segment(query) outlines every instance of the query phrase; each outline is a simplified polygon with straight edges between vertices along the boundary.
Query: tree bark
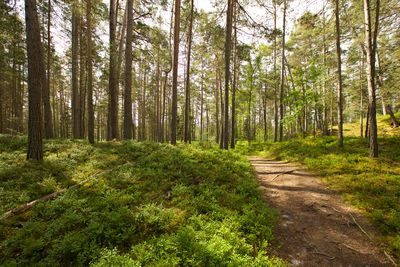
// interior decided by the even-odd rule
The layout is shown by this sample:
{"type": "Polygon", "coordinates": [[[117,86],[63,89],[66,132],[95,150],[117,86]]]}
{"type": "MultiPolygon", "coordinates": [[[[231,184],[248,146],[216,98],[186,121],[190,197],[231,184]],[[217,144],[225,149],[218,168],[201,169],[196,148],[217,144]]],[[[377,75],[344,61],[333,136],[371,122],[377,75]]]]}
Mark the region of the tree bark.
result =
{"type": "Polygon", "coordinates": [[[28,131],[28,144],[27,159],[35,159],[40,161],[43,157],[42,144],[42,110],[41,106],[42,96],[42,84],[41,73],[44,65],[43,58],[43,53],[40,35],[40,29],[37,12],[36,0],[25,0],[26,39],[27,41],[28,71],[28,98],[29,108],[28,131]]]}
{"type": "Polygon", "coordinates": [[[338,100],[338,145],[339,147],[343,147],[343,121],[342,114],[343,110],[342,103],[342,86],[341,65],[341,57],[340,36],[340,32],[339,11],[339,0],[335,0],[335,8],[336,30],[336,39],[337,61],[337,70],[338,72],[337,74],[338,100]]]}
{"type": "Polygon", "coordinates": [[[124,123],[123,136],[125,140],[132,139],[132,100],[131,96],[132,92],[132,38],[133,16],[133,0],[127,0],[127,32],[126,36],[125,59],[125,81],[124,104],[124,123]]]}
{"type": "Polygon", "coordinates": [[[363,137],[363,118],[364,114],[363,109],[363,93],[364,73],[364,56],[362,52],[362,56],[360,70],[360,136],[363,137]]]}
{"type": "Polygon", "coordinates": [[[276,24],[277,17],[276,4],[276,0],[273,0],[274,8],[274,34],[273,47],[274,67],[273,65],[274,73],[274,142],[277,142],[278,138],[278,101],[277,97],[278,93],[277,84],[276,65],[277,58],[276,43],[276,29],[277,31],[276,24]]]}
{"type": "Polygon", "coordinates": [[[171,117],[172,115],[171,122],[171,144],[176,145],[177,118],[177,91],[178,65],[179,47],[179,43],[180,21],[180,10],[181,0],[175,0],[175,15],[174,22],[175,20],[174,27],[174,46],[173,69],[173,73],[172,96],[172,104],[171,117]]]}
{"type": "Polygon", "coordinates": [[[370,153],[370,157],[378,157],[378,146],[377,133],[376,110],[375,82],[375,56],[377,35],[379,23],[379,12],[380,0],[376,0],[376,7],[375,24],[374,37],[371,36],[371,27],[370,8],[370,4],[369,0],[364,0],[364,10],[365,24],[367,56],[368,82],[368,87],[369,103],[368,108],[369,116],[369,137],[370,153]]]}
{"type": "MultiPolygon", "coordinates": [[[[42,95],[44,108],[44,117],[45,137],[48,138],[53,138],[53,133],[52,112],[50,102],[50,71],[51,49],[51,34],[50,30],[51,20],[51,0],[49,0],[48,3],[48,11],[47,34],[48,40],[47,48],[47,79],[46,76],[46,71],[44,70],[43,69],[43,74],[45,82],[46,83],[42,85],[43,91],[42,95]]],[[[43,67],[44,69],[44,64],[43,67]]]]}
{"type": "MultiPolygon", "coordinates": [[[[92,39],[91,16],[91,0],[87,0],[86,12],[87,20],[87,57],[88,85],[87,94],[88,116],[88,137],[89,143],[94,144],[94,119],[93,96],[93,80],[92,75],[93,77],[92,48],[92,39]]],[[[99,137],[99,130],[98,132],[98,139],[99,137]]]]}
{"type": "Polygon", "coordinates": [[[185,106],[184,127],[184,142],[187,143],[189,139],[189,128],[190,118],[189,120],[190,112],[190,61],[191,57],[192,39],[193,18],[194,12],[194,2],[195,1],[191,0],[191,7],[189,23],[188,36],[188,49],[187,58],[186,71],[185,102],[185,106]]]}
{"type": "Polygon", "coordinates": [[[231,146],[230,144],[231,149],[235,149],[235,136],[236,118],[235,113],[236,105],[235,100],[236,102],[236,96],[237,76],[237,9],[238,5],[236,1],[234,1],[233,4],[234,16],[233,14],[234,20],[234,61],[233,72],[232,93],[232,101],[231,106],[232,104],[231,110],[232,114],[231,131],[231,146]]]}
{"type": "Polygon", "coordinates": [[[110,0],[110,23],[109,27],[110,37],[110,60],[109,83],[109,98],[110,102],[109,106],[110,112],[109,110],[110,122],[110,139],[119,139],[118,128],[118,88],[117,90],[118,84],[117,54],[116,39],[116,16],[115,0],[110,0]]]}
{"type": "Polygon", "coordinates": [[[327,102],[326,104],[327,98],[327,89],[326,91],[327,84],[326,77],[328,77],[328,75],[326,72],[326,55],[327,51],[326,46],[326,26],[325,7],[325,3],[324,1],[323,12],[323,58],[324,74],[322,75],[326,75],[323,79],[323,134],[324,136],[328,135],[328,117],[327,102]]]}
{"type": "Polygon", "coordinates": [[[79,107],[80,103],[79,96],[78,79],[77,75],[78,61],[78,21],[77,8],[73,2],[72,5],[72,61],[72,131],[72,135],[74,139],[79,139],[80,119],[80,114],[79,107]]]}
{"type": "Polygon", "coordinates": [[[229,95],[230,73],[230,61],[232,41],[232,27],[233,5],[233,0],[228,0],[227,16],[226,25],[226,29],[225,52],[225,97],[224,126],[224,133],[223,148],[227,150],[229,143],[229,95]]]}
{"type": "Polygon", "coordinates": [[[280,143],[283,139],[283,124],[284,108],[283,104],[284,92],[284,81],[285,77],[284,72],[285,67],[284,63],[285,51],[285,39],[286,9],[286,0],[283,0],[283,20],[282,41],[282,46],[281,51],[282,49],[281,55],[282,53],[281,66],[281,70],[280,99],[280,117],[279,124],[280,128],[279,133],[279,141],[280,143]]]}
{"type": "Polygon", "coordinates": [[[220,142],[219,141],[219,91],[218,93],[219,87],[219,82],[217,66],[218,66],[217,62],[218,60],[217,55],[215,55],[216,77],[215,93],[216,109],[216,143],[220,142]]]}
{"type": "Polygon", "coordinates": [[[79,31],[79,64],[80,62],[79,80],[80,108],[79,107],[80,113],[79,139],[84,139],[85,137],[85,117],[86,95],[86,63],[84,50],[85,46],[84,41],[84,32],[83,28],[84,28],[83,16],[80,16],[79,31]]]}

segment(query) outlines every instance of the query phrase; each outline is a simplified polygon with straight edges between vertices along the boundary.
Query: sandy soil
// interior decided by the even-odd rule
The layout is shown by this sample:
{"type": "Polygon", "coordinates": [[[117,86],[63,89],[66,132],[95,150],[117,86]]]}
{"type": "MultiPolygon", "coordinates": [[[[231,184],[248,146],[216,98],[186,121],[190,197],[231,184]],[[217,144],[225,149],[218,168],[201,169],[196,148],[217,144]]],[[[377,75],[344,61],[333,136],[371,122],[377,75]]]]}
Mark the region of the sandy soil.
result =
{"type": "Polygon", "coordinates": [[[322,184],[320,180],[297,166],[289,163],[256,157],[248,157],[257,172],[257,178],[262,189],[265,193],[265,199],[271,206],[280,210],[280,223],[274,230],[275,239],[270,252],[290,262],[294,266],[394,266],[383,252],[383,247],[375,240],[376,230],[355,209],[341,202],[340,196],[322,184]]]}

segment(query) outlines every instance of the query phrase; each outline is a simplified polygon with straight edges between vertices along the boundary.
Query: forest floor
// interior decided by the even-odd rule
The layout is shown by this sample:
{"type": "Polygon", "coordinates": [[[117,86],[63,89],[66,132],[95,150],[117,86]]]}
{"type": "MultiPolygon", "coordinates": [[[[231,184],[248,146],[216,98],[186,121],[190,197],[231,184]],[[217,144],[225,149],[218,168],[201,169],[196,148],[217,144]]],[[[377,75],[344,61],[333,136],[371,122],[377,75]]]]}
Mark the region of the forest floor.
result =
{"type": "Polygon", "coordinates": [[[274,230],[274,240],[271,253],[290,262],[295,266],[393,266],[390,260],[374,237],[378,236],[376,230],[358,210],[342,202],[339,195],[325,186],[321,181],[298,166],[290,163],[253,156],[247,157],[256,170],[261,189],[265,192],[266,203],[280,211],[280,223],[274,230]]]}

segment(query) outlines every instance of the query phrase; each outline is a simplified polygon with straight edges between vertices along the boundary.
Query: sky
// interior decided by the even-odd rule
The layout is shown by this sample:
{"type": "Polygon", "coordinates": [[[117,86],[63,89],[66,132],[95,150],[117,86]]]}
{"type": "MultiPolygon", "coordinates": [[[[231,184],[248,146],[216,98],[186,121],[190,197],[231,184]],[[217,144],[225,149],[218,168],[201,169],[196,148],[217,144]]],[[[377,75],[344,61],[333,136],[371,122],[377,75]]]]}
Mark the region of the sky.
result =
{"type": "MultiPolygon", "coordinates": [[[[314,13],[316,13],[322,9],[323,3],[327,0],[292,0],[288,5],[286,22],[287,30],[286,29],[287,40],[290,33],[294,26],[295,21],[303,14],[307,11],[314,13]]],[[[61,57],[65,56],[65,52],[70,46],[71,41],[66,30],[71,25],[63,25],[62,19],[53,19],[53,24],[51,29],[53,42],[57,53],[61,57]]],[[[251,17],[256,22],[270,28],[273,28],[273,23],[272,6],[271,1],[257,0],[260,2],[265,3],[266,7],[261,7],[254,4],[243,5],[246,11],[251,17]]],[[[219,6],[214,8],[215,0],[194,0],[195,8],[203,10],[207,12],[215,12],[223,7],[219,6]]],[[[245,33],[251,33],[251,29],[243,29],[239,34],[239,40],[247,44],[265,42],[264,40],[245,33]]],[[[105,20],[97,30],[106,46],[108,46],[108,24],[105,20]]],[[[166,31],[169,31],[170,15],[170,11],[162,12],[165,23],[163,27],[166,31]]],[[[18,12],[23,20],[24,18],[24,2],[16,0],[18,12]]],[[[282,28],[282,10],[278,6],[277,13],[277,27],[282,28]]],[[[225,15],[220,20],[221,25],[225,27],[225,15]]],[[[121,6],[125,7],[125,0],[120,0],[121,6]]],[[[109,0],[101,0],[107,5],[109,5],[109,0]]],[[[58,14],[58,17],[60,18],[62,14],[58,14]]],[[[244,0],[237,0],[240,3],[244,0]]],[[[253,3],[258,1],[249,1],[253,3]]],[[[59,9],[55,12],[61,12],[59,9]]]]}

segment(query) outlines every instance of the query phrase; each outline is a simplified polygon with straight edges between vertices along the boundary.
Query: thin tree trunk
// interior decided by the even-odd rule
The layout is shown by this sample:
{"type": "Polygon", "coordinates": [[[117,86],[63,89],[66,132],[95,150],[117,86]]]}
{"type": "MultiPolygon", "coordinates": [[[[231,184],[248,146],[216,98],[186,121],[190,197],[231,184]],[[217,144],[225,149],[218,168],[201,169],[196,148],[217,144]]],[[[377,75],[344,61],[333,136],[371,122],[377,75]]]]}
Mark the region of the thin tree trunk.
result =
{"type": "Polygon", "coordinates": [[[117,55],[116,38],[116,9],[115,0],[110,0],[110,25],[109,29],[110,33],[110,60],[109,83],[109,98],[110,102],[109,106],[110,128],[110,139],[118,139],[119,135],[118,134],[118,77],[117,55]]]}
{"type": "Polygon", "coordinates": [[[171,122],[171,144],[176,145],[177,120],[177,90],[178,80],[177,82],[178,74],[178,66],[179,46],[179,42],[180,20],[180,12],[181,0],[175,0],[175,16],[174,21],[175,19],[174,28],[174,47],[173,68],[173,72],[172,95],[172,104],[171,117],[172,115],[171,122]]]}
{"type": "Polygon", "coordinates": [[[333,126],[334,122],[333,113],[334,94],[334,85],[333,78],[332,76],[331,85],[331,90],[330,103],[331,101],[330,106],[330,135],[333,136],[333,126]]]}
{"type": "Polygon", "coordinates": [[[277,58],[276,43],[276,23],[277,17],[276,4],[276,0],[273,0],[274,8],[274,34],[273,47],[274,67],[273,65],[274,73],[274,142],[277,142],[278,138],[278,101],[277,97],[278,93],[277,84],[276,65],[277,58]]]}
{"type": "Polygon", "coordinates": [[[201,86],[200,84],[201,90],[201,96],[200,119],[200,141],[203,141],[203,118],[204,108],[203,110],[204,102],[204,87],[203,89],[204,83],[204,60],[202,63],[201,86]]]}
{"type": "Polygon", "coordinates": [[[191,7],[189,23],[188,34],[188,47],[187,58],[186,71],[185,102],[184,126],[184,142],[187,143],[189,139],[189,128],[190,118],[189,120],[190,112],[190,65],[192,42],[192,32],[193,24],[194,6],[194,2],[195,1],[191,0],[191,7]]]}
{"type": "Polygon", "coordinates": [[[324,136],[328,135],[328,123],[327,119],[328,115],[327,106],[326,99],[327,101],[326,90],[327,85],[326,78],[327,76],[328,78],[328,74],[326,72],[326,55],[327,51],[326,46],[326,27],[325,7],[325,3],[324,1],[323,12],[323,58],[324,74],[322,75],[326,75],[323,79],[323,134],[324,136]]]}
{"type": "Polygon", "coordinates": [[[42,95],[43,99],[44,111],[44,115],[45,137],[48,138],[53,138],[53,131],[52,114],[50,102],[50,77],[51,43],[51,34],[50,30],[51,20],[51,0],[49,0],[48,3],[48,14],[47,33],[48,37],[47,52],[47,80],[46,77],[46,73],[43,69],[43,73],[45,84],[42,85],[43,91],[42,95]]]}
{"type": "Polygon", "coordinates": [[[343,147],[343,121],[342,114],[343,110],[342,105],[342,87],[341,66],[341,57],[340,36],[340,32],[339,11],[339,0],[335,0],[335,7],[336,29],[336,39],[337,61],[337,66],[338,74],[337,72],[338,100],[338,145],[339,147],[343,147]]]}
{"type": "Polygon", "coordinates": [[[215,92],[216,110],[216,143],[220,142],[219,141],[219,91],[219,82],[217,66],[218,65],[217,63],[218,59],[216,55],[215,55],[216,73],[216,83],[215,92]]]}
{"type": "Polygon", "coordinates": [[[284,90],[284,78],[285,80],[284,71],[285,67],[284,63],[285,51],[285,34],[286,14],[286,0],[283,0],[283,20],[282,41],[282,50],[281,55],[282,53],[281,66],[281,72],[280,99],[280,122],[279,126],[280,126],[279,137],[279,141],[280,143],[283,139],[283,124],[284,108],[283,104],[284,90]]]}
{"type": "Polygon", "coordinates": [[[127,32],[126,36],[125,59],[125,81],[124,104],[124,121],[123,136],[125,140],[131,139],[132,137],[132,77],[132,38],[133,16],[133,0],[127,0],[127,32]]]}
{"type": "Polygon", "coordinates": [[[79,97],[78,78],[77,74],[78,62],[78,21],[77,8],[73,2],[72,5],[72,61],[72,135],[75,140],[79,138],[80,117],[79,106],[80,102],[79,97]]]}
{"type": "Polygon", "coordinates": [[[232,92],[232,101],[231,106],[232,104],[231,110],[232,114],[231,131],[231,149],[235,149],[235,135],[236,119],[235,114],[236,110],[236,102],[235,104],[236,98],[237,74],[237,11],[238,5],[236,1],[233,2],[234,18],[234,62],[233,71],[234,71],[233,75],[232,92]]]}
{"type": "Polygon", "coordinates": [[[25,0],[25,13],[27,46],[28,66],[28,92],[29,90],[28,98],[29,108],[28,131],[28,142],[27,159],[31,159],[42,160],[43,156],[42,143],[42,110],[41,106],[42,96],[42,83],[41,74],[43,67],[43,53],[40,35],[40,29],[37,12],[36,0],[25,0]]]}
{"type": "MultiPolygon", "coordinates": [[[[127,24],[128,6],[128,2],[127,0],[126,5],[124,15],[122,23],[122,29],[120,26],[119,30],[119,34],[118,35],[120,38],[118,50],[118,57],[117,66],[118,64],[117,77],[118,84],[117,87],[119,84],[119,80],[122,62],[123,48],[125,38],[125,34],[127,34],[127,24]]],[[[116,14],[116,19],[118,18],[118,14],[116,14]]]]}
{"type": "MultiPolygon", "coordinates": [[[[87,0],[86,12],[87,20],[87,58],[88,80],[88,90],[87,94],[88,114],[88,137],[89,143],[94,144],[94,119],[93,96],[93,79],[92,50],[92,39],[91,16],[91,0],[87,0]]],[[[98,131],[98,140],[99,138],[99,129],[98,131]]],[[[98,124],[98,129],[100,127],[98,124]]]]}
{"type": "Polygon", "coordinates": [[[80,117],[79,138],[84,140],[85,136],[85,117],[86,85],[85,79],[86,77],[85,71],[87,60],[86,62],[84,52],[85,44],[84,46],[83,25],[83,16],[80,17],[79,30],[79,47],[80,53],[79,57],[80,65],[79,83],[80,103],[80,117]]]}
{"type": "Polygon", "coordinates": [[[364,56],[362,52],[362,59],[360,69],[360,136],[363,137],[363,118],[364,114],[363,109],[363,93],[364,73],[364,56]]]}
{"type": "Polygon", "coordinates": [[[226,29],[225,52],[225,101],[224,122],[224,133],[223,148],[227,150],[229,143],[229,95],[230,73],[230,61],[232,41],[232,23],[233,9],[233,5],[232,0],[228,0],[227,16],[226,25],[226,29]]]}

